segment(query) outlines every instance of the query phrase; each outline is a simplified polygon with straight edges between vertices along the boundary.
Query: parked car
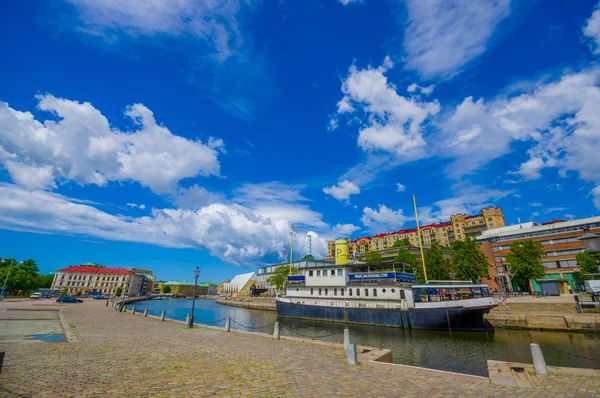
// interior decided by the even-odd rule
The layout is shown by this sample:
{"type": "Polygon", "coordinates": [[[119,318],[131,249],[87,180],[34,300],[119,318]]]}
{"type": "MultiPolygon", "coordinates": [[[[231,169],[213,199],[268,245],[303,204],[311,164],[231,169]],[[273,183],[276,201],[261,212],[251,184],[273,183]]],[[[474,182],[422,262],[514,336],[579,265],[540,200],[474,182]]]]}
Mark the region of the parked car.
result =
{"type": "Polygon", "coordinates": [[[83,303],[83,300],[70,296],[62,296],[58,298],[56,302],[61,303],[83,303]]]}
{"type": "Polygon", "coordinates": [[[93,296],[92,296],[94,300],[104,300],[109,299],[109,296],[107,295],[95,295],[93,296]]]}
{"type": "Polygon", "coordinates": [[[30,297],[30,299],[41,299],[42,297],[42,293],[36,292],[37,293],[33,293],[30,297]]]}

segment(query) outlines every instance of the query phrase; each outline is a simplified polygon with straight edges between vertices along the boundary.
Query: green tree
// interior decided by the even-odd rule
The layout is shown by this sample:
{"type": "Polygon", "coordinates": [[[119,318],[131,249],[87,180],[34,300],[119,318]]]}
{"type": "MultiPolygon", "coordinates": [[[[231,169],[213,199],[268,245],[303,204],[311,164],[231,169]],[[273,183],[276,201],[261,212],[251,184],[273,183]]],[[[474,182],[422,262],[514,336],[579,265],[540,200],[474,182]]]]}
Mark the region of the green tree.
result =
{"type": "Polygon", "coordinates": [[[378,252],[371,251],[367,253],[366,256],[365,260],[367,264],[372,264],[381,263],[382,261],[382,257],[380,253],[378,252]]]}
{"type": "Polygon", "coordinates": [[[584,251],[577,254],[576,259],[577,265],[580,269],[580,274],[584,279],[589,280],[596,279],[600,279],[600,277],[591,275],[590,274],[599,274],[598,261],[600,261],[600,253],[591,254],[586,251],[584,251]]]}
{"type": "Polygon", "coordinates": [[[122,290],[124,290],[120,287],[119,286],[116,290],[115,295],[116,297],[120,297],[122,294],[122,290]]]}
{"type": "Polygon", "coordinates": [[[530,291],[530,279],[542,278],[545,272],[541,259],[546,256],[541,242],[528,239],[523,241],[513,241],[510,245],[510,252],[506,256],[506,261],[509,263],[508,268],[510,272],[517,281],[521,289],[530,291]]]}
{"type": "Polygon", "coordinates": [[[303,257],[302,257],[301,261],[314,261],[315,259],[313,255],[309,254],[308,254],[303,257]]]}
{"type": "MultiPolygon", "coordinates": [[[[269,278],[267,278],[267,283],[270,285],[275,287],[277,291],[283,291],[284,287],[287,282],[287,279],[290,274],[290,267],[287,265],[283,265],[277,267],[269,278]]],[[[292,266],[292,275],[297,274],[298,270],[292,266]]]]}
{"type": "Polygon", "coordinates": [[[427,280],[450,280],[450,261],[444,258],[441,246],[437,243],[433,243],[430,249],[424,252],[425,258],[425,264],[427,272],[427,280]]]}
{"type": "Polygon", "coordinates": [[[453,248],[454,253],[453,256],[452,268],[456,277],[461,280],[472,280],[474,283],[485,277],[489,278],[489,266],[487,258],[481,249],[481,245],[475,238],[468,238],[464,241],[454,241],[453,248]]]}
{"type": "Polygon", "coordinates": [[[162,293],[165,294],[167,294],[171,292],[171,287],[168,285],[163,285],[162,289],[162,293]]]}
{"type": "Polygon", "coordinates": [[[7,286],[7,291],[15,290],[21,290],[27,292],[38,288],[40,281],[39,269],[34,260],[30,259],[18,263],[15,259],[11,258],[11,259],[2,260],[0,263],[0,283],[3,284],[6,279],[7,274],[9,274],[6,286],[7,286]]]}
{"type": "Polygon", "coordinates": [[[395,256],[394,261],[396,262],[400,262],[408,264],[415,266],[416,264],[416,255],[411,253],[408,249],[400,249],[397,255],[395,256]]]}
{"type": "Polygon", "coordinates": [[[42,275],[41,274],[39,283],[38,288],[51,288],[53,280],[54,280],[54,274],[52,273],[50,274],[42,275]]]}
{"type": "Polygon", "coordinates": [[[67,293],[67,289],[65,288],[63,288],[60,293],[61,296],[65,296],[67,293]]]}
{"type": "Polygon", "coordinates": [[[403,238],[395,241],[392,247],[398,247],[407,246],[411,246],[409,239],[405,238],[403,238]]]}

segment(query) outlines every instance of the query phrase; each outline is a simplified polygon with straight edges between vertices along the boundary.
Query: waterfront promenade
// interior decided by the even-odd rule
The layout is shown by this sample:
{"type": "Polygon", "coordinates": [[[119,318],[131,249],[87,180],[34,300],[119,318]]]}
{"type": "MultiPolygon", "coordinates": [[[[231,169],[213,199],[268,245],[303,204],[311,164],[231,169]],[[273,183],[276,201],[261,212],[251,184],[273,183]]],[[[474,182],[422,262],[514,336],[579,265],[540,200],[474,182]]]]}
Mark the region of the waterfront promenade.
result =
{"type": "MultiPolygon", "coordinates": [[[[93,396],[137,397],[141,396],[172,397],[196,396],[265,397],[288,396],[319,397],[343,396],[348,397],[411,397],[424,396],[433,397],[544,396],[551,397],[580,396],[591,397],[600,394],[600,378],[550,376],[543,381],[542,388],[530,389],[497,386],[484,379],[437,376],[425,372],[382,366],[366,365],[352,366],[346,363],[345,352],[341,348],[298,341],[276,340],[248,333],[226,332],[201,327],[189,330],[179,323],[158,320],[113,311],[103,301],[91,301],[63,307],[62,314],[80,341],[67,343],[1,344],[0,349],[7,351],[0,380],[0,396],[80,397],[93,396]]],[[[0,311],[18,305],[26,307],[30,303],[0,303],[0,311]]]]}

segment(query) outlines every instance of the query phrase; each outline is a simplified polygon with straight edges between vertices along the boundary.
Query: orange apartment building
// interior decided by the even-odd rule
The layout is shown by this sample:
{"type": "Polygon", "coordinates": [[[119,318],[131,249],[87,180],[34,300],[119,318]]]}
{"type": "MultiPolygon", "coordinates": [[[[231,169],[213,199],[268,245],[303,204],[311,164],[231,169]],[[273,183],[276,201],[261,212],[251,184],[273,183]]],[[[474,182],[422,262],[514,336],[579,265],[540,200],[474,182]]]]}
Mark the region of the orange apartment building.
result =
{"type": "MultiPolygon", "coordinates": [[[[435,241],[442,246],[451,246],[455,240],[464,240],[468,237],[475,237],[486,231],[506,226],[501,208],[491,207],[482,210],[478,215],[469,215],[459,214],[451,216],[449,221],[444,223],[424,225],[420,227],[422,242],[425,247],[430,247],[435,241]]],[[[392,247],[397,240],[408,239],[412,246],[419,246],[417,228],[412,228],[370,236],[361,237],[353,240],[348,239],[348,252],[350,256],[357,251],[359,255],[372,251],[381,251],[392,247]]],[[[335,241],[328,241],[328,260],[333,259],[335,252],[335,241]]]]}
{"type": "Polygon", "coordinates": [[[516,291],[518,288],[514,277],[508,270],[505,256],[510,252],[510,242],[529,239],[541,242],[547,256],[541,259],[545,269],[545,274],[543,278],[529,281],[534,292],[545,291],[552,295],[568,294],[569,287],[574,291],[583,284],[576,262],[576,255],[584,249],[583,245],[578,239],[583,233],[584,228],[589,228],[592,233],[600,233],[600,216],[571,221],[555,220],[545,223],[530,222],[487,231],[482,234],[477,238],[482,244],[482,249],[489,260],[491,281],[487,284],[499,290],[516,291]]]}

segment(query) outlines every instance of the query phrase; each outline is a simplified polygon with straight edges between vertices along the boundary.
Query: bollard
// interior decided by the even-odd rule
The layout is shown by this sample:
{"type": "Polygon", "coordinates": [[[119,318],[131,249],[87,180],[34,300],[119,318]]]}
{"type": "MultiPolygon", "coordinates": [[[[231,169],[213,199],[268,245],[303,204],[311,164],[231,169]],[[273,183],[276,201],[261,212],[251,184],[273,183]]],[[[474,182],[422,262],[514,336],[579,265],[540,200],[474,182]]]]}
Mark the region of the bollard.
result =
{"type": "Polygon", "coordinates": [[[144,317],[147,317],[148,315],[148,308],[145,308],[144,313],[143,312],[144,317]]]}
{"type": "Polygon", "coordinates": [[[345,328],[344,331],[344,346],[350,344],[350,333],[348,328],[345,328]]]}
{"type": "Polygon", "coordinates": [[[132,314],[136,314],[136,309],[134,305],[132,308],[132,314]]]}
{"type": "Polygon", "coordinates": [[[348,344],[345,346],[347,353],[347,357],[349,364],[353,365],[357,365],[358,364],[357,353],[357,349],[356,344],[348,344]]]}
{"type": "Polygon", "coordinates": [[[536,343],[531,343],[530,345],[535,371],[537,376],[547,376],[548,374],[547,367],[540,345],[536,343]]]}
{"type": "Polygon", "coordinates": [[[109,301],[109,299],[107,299],[106,302],[106,307],[108,307],[109,301]]]}
{"type": "Polygon", "coordinates": [[[187,314],[186,321],[186,325],[187,323],[188,328],[192,328],[193,327],[191,314],[187,314]]]}
{"type": "Polygon", "coordinates": [[[2,369],[5,353],[5,351],[0,351],[0,374],[2,373],[2,369]]]}
{"type": "Polygon", "coordinates": [[[122,304],[117,308],[119,308],[119,312],[123,312],[124,308],[124,305],[122,304]]]}
{"type": "Polygon", "coordinates": [[[274,326],[274,330],[273,337],[278,340],[280,339],[280,327],[279,322],[275,322],[274,326]]]}
{"type": "Polygon", "coordinates": [[[230,331],[230,317],[226,317],[225,326],[225,331],[228,332],[230,331]]]}
{"type": "Polygon", "coordinates": [[[161,313],[161,321],[164,321],[165,317],[165,311],[164,309],[161,313]]]}

